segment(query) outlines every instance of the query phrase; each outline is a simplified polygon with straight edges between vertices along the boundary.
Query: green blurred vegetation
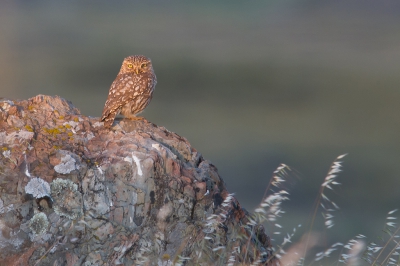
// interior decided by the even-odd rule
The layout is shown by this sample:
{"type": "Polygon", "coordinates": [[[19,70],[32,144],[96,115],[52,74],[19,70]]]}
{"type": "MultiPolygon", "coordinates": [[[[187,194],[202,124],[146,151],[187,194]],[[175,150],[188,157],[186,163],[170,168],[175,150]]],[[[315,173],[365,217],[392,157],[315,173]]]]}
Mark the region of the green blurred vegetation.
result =
{"type": "Polygon", "coordinates": [[[38,94],[58,95],[70,100],[86,115],[100,116],[110,85],[118,71],[123,58],[132,54],[144,54],[152,58],[158,81],[153,101],[143,114],[147,119],[187,138],[203,155],[217,166],[228,187],[249,210],[253,209],[261,199],[273,171],[282,162],[296,169],[301,178],[289,202],[285,206],[290,219],[285,219],[288,230],[307,219],[318,190],[332,161],[340,154],[349,153],[345,158],[344,169],[338,180],[343,183],[334,200],[342,207],[336,222],[338,232],[332,238],[344,241],[358,233],[372,237],[379,233],[387,212],[398,207],[400,196],[397,190],[400,184],[398,172],[400,157],[399,131],[400,93],[400,4],[395,2],[353,1],[271,1],[246,3],[238,1],[220,2],[207,1],[195,2],[171,1],[100,1],[85,2],[7,1],[0,3],[0,97],[25,99],[38,94]]]}

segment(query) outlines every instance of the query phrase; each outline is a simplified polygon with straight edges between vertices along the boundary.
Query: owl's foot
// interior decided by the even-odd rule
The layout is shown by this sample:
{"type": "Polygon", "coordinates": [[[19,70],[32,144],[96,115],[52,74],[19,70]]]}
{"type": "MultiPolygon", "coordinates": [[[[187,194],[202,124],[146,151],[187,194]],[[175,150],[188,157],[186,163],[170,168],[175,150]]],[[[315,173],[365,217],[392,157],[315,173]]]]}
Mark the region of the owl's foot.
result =
{"type": "Polygon", "coordinates": [[[134,121],[138,121],[146,119],[143,117],[139,117],[133,116],[135,117],[128,117],[127,119],[134,121]]]}

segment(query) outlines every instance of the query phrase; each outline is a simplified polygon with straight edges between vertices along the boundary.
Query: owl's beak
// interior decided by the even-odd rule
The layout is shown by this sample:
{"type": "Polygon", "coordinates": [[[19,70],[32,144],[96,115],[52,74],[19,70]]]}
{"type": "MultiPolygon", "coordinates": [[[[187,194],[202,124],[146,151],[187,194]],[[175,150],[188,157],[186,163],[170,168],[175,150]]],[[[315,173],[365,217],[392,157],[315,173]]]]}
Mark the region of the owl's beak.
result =
{"type": "Polygon", "coordinates": [[[137,67],[136,66],[134,70],[136,74],[139,74],[139,68],[137,67]]]}

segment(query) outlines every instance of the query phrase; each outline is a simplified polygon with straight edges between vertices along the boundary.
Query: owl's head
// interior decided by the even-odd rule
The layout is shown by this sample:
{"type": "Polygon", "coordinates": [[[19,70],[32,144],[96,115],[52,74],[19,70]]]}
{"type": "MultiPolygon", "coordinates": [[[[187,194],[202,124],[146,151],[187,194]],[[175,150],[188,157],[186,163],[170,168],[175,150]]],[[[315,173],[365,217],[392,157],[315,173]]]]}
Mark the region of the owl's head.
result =
{"type": "Polygon", "coordinates": [[[142,73],[153,72],[152,64],[150,59],[142,55],[132,55],[134,56],[129,56],[125,58],[122,64],[119,74],[131,73],[138,74],[142,73]]]}

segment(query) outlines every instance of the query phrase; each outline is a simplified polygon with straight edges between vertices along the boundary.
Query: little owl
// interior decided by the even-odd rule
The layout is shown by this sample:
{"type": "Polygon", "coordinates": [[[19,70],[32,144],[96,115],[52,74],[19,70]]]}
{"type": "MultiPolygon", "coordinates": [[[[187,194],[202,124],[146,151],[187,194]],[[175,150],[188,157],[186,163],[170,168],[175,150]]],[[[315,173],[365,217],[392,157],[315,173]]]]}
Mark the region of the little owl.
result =
{"type": "Polygon", "coordinates": [[[107,100],[104,107],[101,119],[103,121],[106,128],[110,128],[112,125],[116,116],[120,113],[124,116],[131,119],[137,119],[135,115],[143,111],[150,102],[152,98],[153,91],[157,82],[155,74],[150,59],[142,55],[133,55],[125,58],[123,62],[120,70],[116,78],[110,88],[107,100]]]}

